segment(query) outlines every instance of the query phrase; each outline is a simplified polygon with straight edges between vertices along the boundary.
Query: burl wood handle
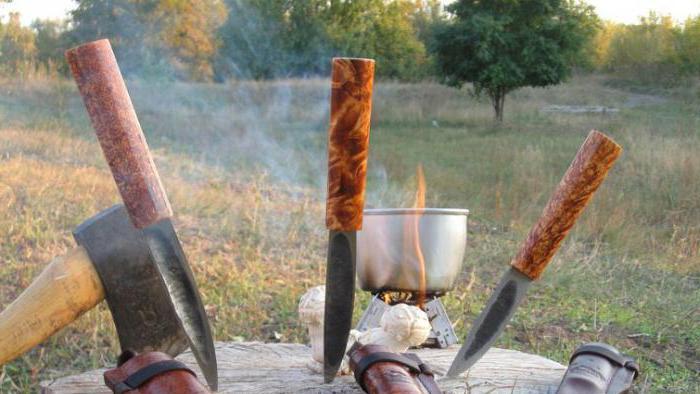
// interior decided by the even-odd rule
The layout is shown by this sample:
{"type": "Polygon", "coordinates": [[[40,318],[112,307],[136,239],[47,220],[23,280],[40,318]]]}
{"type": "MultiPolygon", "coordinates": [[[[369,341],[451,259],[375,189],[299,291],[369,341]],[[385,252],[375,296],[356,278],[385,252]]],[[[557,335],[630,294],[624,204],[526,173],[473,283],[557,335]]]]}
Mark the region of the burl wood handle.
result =
{"type": "Polygon", "coordinates": [[[369,139],[374,67],[374,60],[350,58],[334,58],[332,64],[331,109],[329,132],[328,191],[326,210],[326,225],[328,229],[340,231],[355,231],[361,229],[364,200],[369,139]]]}
{"type": "Polygon", "coordinates": [[[55,258],[21,295],[0,314],[0,365],[11,361],[42,342],[92,308],[104,299],[104,292],[101,281],[84,248],[78,247],[65,255],[55,258]]]}
{"type": "Polygon", "coordinates": [[[65,54],[103,151],[121,195],[132,221],[137,228],[143,228],[160,220],[172,216],[171,208],[153,161],[109,41],[105,39],[92,42],[70,49],[65,54]]]}
{"type": "Polygon", "coordinates": [[[590,132],[577,154],[546,206],[539,220],[533,227],[511,264],[515,268],[533,280],[540,276],[560,246],[562,242],[594,194],[605,178],[608,172],[622,152],[622,148],[606,135],[594,130],[590,132]]]}

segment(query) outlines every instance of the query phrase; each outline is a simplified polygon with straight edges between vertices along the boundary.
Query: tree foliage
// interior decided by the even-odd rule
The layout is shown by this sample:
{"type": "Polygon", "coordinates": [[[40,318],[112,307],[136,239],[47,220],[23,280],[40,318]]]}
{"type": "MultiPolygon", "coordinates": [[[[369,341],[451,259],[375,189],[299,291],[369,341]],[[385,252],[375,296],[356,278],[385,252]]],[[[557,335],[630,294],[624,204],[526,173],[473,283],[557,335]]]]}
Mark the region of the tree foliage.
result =
{"type": "Polygon", "coordinates": [[[66,21],[56,20],[34,20],[31,26],[35,36],[36,54],[36,67],[45,69],[48,74],[54,74],[59,71],[63,72],[67,71],[67,67],[66,62],[62,61],[64,49],[67,45],[65,33],[68,27],[66,21]]]}
{"type": "Polygon", "coordinates": [[[314,0],[289,1],[283,0],[271,0],[264,2],[253,0],[228,0],[227,4],[229,11],[229,18],[219,31],[223,43],[217,61],[217,69],[222,78],[228,77],[261,79],[277,77],[306,72],[313,74],[322,67],[319,62],[326,42],[325,32],[320,25],[322,17],[315,3],[321,3],[314,0]]]}
{"type": "Polygon", "coordinates": [[[383,77],[402,79],[417,79],[424,75],[424,66],[427,61],[425,46],[418,38],[414,24],[414,15],[422,9],[424,1],[394,0],[358,0],[352,1],[330,0],[271,0],[264,2],[253,0],[228,0],[229,19],[219,32],[223,45],[217,64],[222,74],[237,77],[267,78],[282,76],[294,76],[324,73],[328,71],[330,56],[355,56],[376,58],[377,62],[377,73],[383,77]]]}
{"type": "Polygon", "coordinates": [[[73,46],[84,42],[104,38],[110,39],[113,48],[119,60],[122,73],[128,75],[141,70],[152,61],[153,57],[149,56],[150,52],[157,49],[150,46],[149,39],[151,33],[148,19],[147,17],[154,7],[153,2],[139,2],[131,0],[78,0],[76,9],[71,12],[71,19],[73,27],[68,33],[68,40],[73,46]]]}
{"type": "Polygon", "coordinates": [[[377,60],[377,71],[380,76],[399,79],[420,79],[423,75],[423,67],[427,61],[426,49],[423,43],[418,39],[413,22],[414,14],[420,10],[421,2],[398,0],[391,1],[375,0],[362,0],[351,2],[332,2],[327,16],[329,33],[335,56],[349,56],[370,57],[377,60]]]}
{"type": "Polygon", "coordinates": [[[115,50],[122,72],[127,75],[200,81],[222,81],[229,78],[260,79],[328,74],[331,56],[369,57],[377,59],[377,77],[408,81],[437,78],[456,86],[471,82],[476,92],[484,92],[494,100],[494,110],[501,114],[506,93],[521,86],[545,86],[557,83],[568,75],[572,69],[601,71],[643,84],[677,84],[687,76],[700,75],[700,15],[677,25],[668,17],[651,14],[632,26],[608,22],[598,23],[590,8],[576,0],[476,0],[449,2],[437,0],[76,0],[76,9],[63,21],[37,20],[29,27],[21,26],[18,15],[0,22],[0,73],[27,75],[48,70],[49,74],[68,72],[62,53],[69,47],[100,38],[109,38],[115,50]],[[451,4],[447,13],[443,9],[443,3],[451,4]],[[595,29],[594,39],[588,39],[595,29]]]}
{"type": "Polygon", "coordinates": [[[23,74],[30,70],[37,52],[34,35],[31,29],[21,26],[19,13],[10,13],[8,23],[2,27],[0,46],[0,67],[7,72],[14,74],[23,74]]]}
{"type": "Polygon", "coordinates": [[[700,75],[700,14],[696,18],[688,18],[685,22],[683,32],[680,38],[679,49],[681,61],[685,64],[685,69],[688,73],[692,73],[696,75],[700,75]]]}
{"type": "Polygon", "coordinates": [[[217,0],[160,0],[157,4],[151,16],[158,31],[155,36],[162,45],[170,58],[176,72],[180,73],[185,78],[198,81],[211,79],[214,73],[212,63],[218,47],[218,39],[216,35],[218,28],[226,20],[226,10],[224,4],[217,0]]]}
{"type": "Polygon", "coordinates": [[[591,7],[579,2],[563,0],[494,0],[490,1],[461,0],[449,5],[448,10],[455,18],[437,29],[433,48],[438,66],[447,84],[458,87],[467,82],[472,83],[476,93],[485,92],[491,99],[497,120],[502,120],[505,97],[507,93],[525,86],[543,87],[559,83],[570,74],[573,64],[582,59],[581,50],[593,34],[597,20],[591,7]]]}
{"type": "Polygon", "coordinates": [[[598,48],[594,62],[597,69],[614,75],[622,79],[646,85],[673,85],[681,83],[687,76],[700,74],[700,16],[688,19],[681,25],[675,23],[670,16],[662,16],[652,12],[645,17],[641,17],[639,24],[627,25],[608,22],[599,30],[594,41],[594,46],[598,48]]]}
{"type": "Polygon", "coordinates": [[[74,44],[101,38],[109,38],[120,61],[120,67],[125,74],[138,73],[160,73],[167,72],[182,77],[194,80],[207,80],[213,76],[212,60],[217,48],[216,32],[219,25],[225,20],[226,12],[224,4],[217,0],[78,0],[78,7],[71,13],[73,28],[69,34],[74,44]]]}

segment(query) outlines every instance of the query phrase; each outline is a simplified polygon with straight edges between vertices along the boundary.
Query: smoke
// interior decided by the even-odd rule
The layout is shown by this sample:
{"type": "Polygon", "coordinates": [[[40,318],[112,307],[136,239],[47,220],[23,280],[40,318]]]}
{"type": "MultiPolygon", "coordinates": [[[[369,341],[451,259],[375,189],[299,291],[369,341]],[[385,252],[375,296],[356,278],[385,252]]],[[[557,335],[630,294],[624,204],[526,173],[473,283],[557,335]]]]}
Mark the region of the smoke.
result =
{"type": "MultiPolygon", "coordinates": [[[[264,176],[272,182],[292,186],[289,190],[303,188],[319,195],[321,202],[325,196],[327,175],[327,133],[329,121],[330,78],[299,78],[261,81],[231,81],[221,84],[198,84],[174,82],[127,81],[136,109],[150,143],[155,147],[161,146],[175,153],[181,152],[185,158],[192,159],[218,169],[227,176],[239,178],[264,176]]],[[[372,154],[372,142],[374,133],[392,131],[373,127],[370,133],[370,157],[368,162],[367,207],[387,206],[409,200],[405,190],[392,186],[386,169],[372,154]]],[[[381,97],[375,94],[375,101],[381,97]]]]}
{"type": "MultiPolygon", "coordinates": [[[[219,174],[239,178],[264,176],[276,183],[311,189],[320,196],[325,196],[327,172],[327,131],[329,119],[330,68],[331,52],[322,42],[312,42],[300,48],[288,48],[277,39],[280,27],[270,15],[260,15],[260,11],[241,1],[235,1],[229,15],[230,20],[221,30],[225,39],[215,65],[218,82],[192,83],[179,81],[174,78],[172,64],[164,59],[162,51],[136,37],[148,29],[135,10],[119,13],[107,30],[120,33],[119,39],[112,40],[120,67],[124,73],[137,112],[152,149],[164,148],[184,162],[189,160],[220,169],[219,174]]],[[[387,189],[388,179],[385,169],[378,163],[370,160],[368,168],[368,204],[377,206],[394,194],[387,189]]],[[[81,36],[99,35],[100,31],[97,26],[81,26],[81,36]]],[[[204,179],[211,175],[191,170],[189,176],[204,179]]]]}
{"type": "Polygon", "coordinates": [[[221,84],[199,84],[176,82],[128,81],[129,89],[145,133],[155,147],[162,146],[182,156],[219,169],[228,176],[243,178],[263,175],[277,183],[316,188],[325,187],[326,155],[325,148],[329,106],[328,99],[329,81],[321,79],[300,79],[295,80],[245,81],[231,81],[221,84]]]}

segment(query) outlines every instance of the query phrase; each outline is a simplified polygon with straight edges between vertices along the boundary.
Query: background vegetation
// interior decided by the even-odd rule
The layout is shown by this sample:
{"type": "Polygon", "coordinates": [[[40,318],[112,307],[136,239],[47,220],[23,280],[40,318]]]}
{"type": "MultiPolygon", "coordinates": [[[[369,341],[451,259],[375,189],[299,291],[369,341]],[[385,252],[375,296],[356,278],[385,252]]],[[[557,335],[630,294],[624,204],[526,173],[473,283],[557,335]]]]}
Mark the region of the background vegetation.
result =
{"type": "MultiPolygon", "coordinates": [[[[326,75],[329,65],[328,58],[335,55],[372,57],[377,60],[379,77],[408,81],[440,76],[435,66],[435,30],[453,22],[459,6],[444,10],[439,0],[293,0],[256,1],[252,0],[76,0],[78,5],[67,20],[37,20],[29,27],[20,26],[18,15],[7,17],[0,27],[0,65],[4,74],[66,73],[62,51],[80,43],[100,38],[111,38],[124,74],[197,81],[237,79],[263,79],[298,76],[326,75]]],[[[700,15],[677,24],[670,17],[650,13],[633,26],[598,20],[593,13],[577,20],[592,29],[592,35],[586,34],[586,48],[580,53],[567,55],[571,64],[582,70],[607,72],[629,81],[646,84],[679,85],[684,77],[700,75],[700,15]]],[[[534,7],[563,7],[580,12],[585,3],[575,0],[539,0],[528,2],[522,13],[534,7]]]]}
{"type": "MultiPolygon", "coordinates": [[[[649,15],[634,26],[600,22],[575,63],[573,77],[565,84],[545,89],[525,88],[513,92],[504,123],[493,123],[491,103],[464,90],[449,89],[432,81],[440,79],[432,50],[434,29],[452,19],[434,2],[362,0],[356,1],[155,1],[81,1],[68,21],[35,21],[30,28],[21,25],[17,16],[4,19],[0,32],[0,301],[7,306],[54,257],[74,246],[70,232],[85,219],[120,200],[73,82],[65,78],[64,48],[95,38],[111,38],[136,108],[176,214],[176,224],[202,292],[217,340],[307,341],[306,334],[295,317],[298,298],[309,287],[324,282],[326,236],[323,220],[328,109],[328,57],[343,54],[377,58],[380,77],[375,90],[367,203],[369,207],[411,206],[417,165],[424,164],[430,206],[470,208],[469,243],[461,278],[444,300],[459,334],[464,335],[588,132],[592,127],[609,133],[626,151],[540,282],[535,285],[497,346],[525,350],[566,363],[575,346],[588,341],[605,341],[638,358],[643,370],[636,392],[693,393],[700,387],[700,152],[700,17],[676,24],[666,17],[649,15]],[[597,106],[605,111],[577,113],[551,111],[552,105],[597,106]]],[[[40,380],[113,364],[119,348],[107,308],[103,304],[26,355],[1,368],[0,392],[36,392],[40,380]]],[[[358,315],[368,297],[359,291],[358,315]]]]}

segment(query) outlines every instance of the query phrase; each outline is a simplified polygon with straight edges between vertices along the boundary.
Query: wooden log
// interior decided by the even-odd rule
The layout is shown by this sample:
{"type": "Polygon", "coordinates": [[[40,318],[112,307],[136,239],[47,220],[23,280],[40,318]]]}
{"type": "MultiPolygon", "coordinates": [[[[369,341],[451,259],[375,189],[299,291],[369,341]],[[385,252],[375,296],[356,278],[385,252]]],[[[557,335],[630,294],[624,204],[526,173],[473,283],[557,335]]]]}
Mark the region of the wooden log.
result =
{"type": "MultiPolygon", "coordinates": [[[[307,366],[312,361],[310,347],[300,344],[242,342],[238,343],[217,343],[216,347],[219,370],[219,393],[319,393],[354,394],[363,393],[351,375],[339,377],[330,384],[323,384],[323,376],[310,370],[307,366]]],[[[447,349],[422,349],[415,352],[434,368],[439,386],[447,393],[550,393],[555,391],[565,372],[565,367],[557,362],[538,356],[511,350],[492,348],[468,371],[454,379],[443,378],[459,347],[455,346],[447,349]]],[[[105,368],[41,383],[41,392],[47,394],[68,394],[111,393],[104,384],[102,375],[105,368]]],[[[198,373],[198,378],[202,376],[191,353],[187,352],[178,358],[198,373]]]]}

